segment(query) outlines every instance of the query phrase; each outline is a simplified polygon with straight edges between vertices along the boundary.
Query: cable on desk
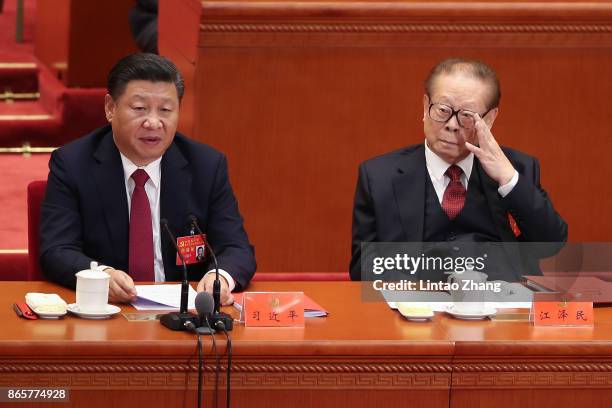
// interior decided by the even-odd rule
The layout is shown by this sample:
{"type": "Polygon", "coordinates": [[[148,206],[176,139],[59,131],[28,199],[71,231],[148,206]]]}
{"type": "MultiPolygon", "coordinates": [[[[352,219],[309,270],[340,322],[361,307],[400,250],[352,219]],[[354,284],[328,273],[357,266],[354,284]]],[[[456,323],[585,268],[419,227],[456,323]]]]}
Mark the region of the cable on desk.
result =
{"type": "Polygon", "coordinates": [[[217,326],[223,331],[226,337],[227,343],[227,361],[226,384],[226,408],[230,408],[231,384],[231,378],[232,356],[232,342],[231,337],[225,327],[224,322],[217,322],[217,326]]]}
{"type": "Polygon", "coordinates": [[[203,360],[202,345],[201,336],[196,327],[191,321],[187,321],[184,325],[187,329],[197,335],[197,340],[198,362],[198,369],[197,406],[198,408],[202,408],[202,396],[203,364],[203,360]]]}
{"type": "Polygon", "coordinates": [[[211,327],[208,319],[204,319],[209,329],[211,330],[212,334],[211,336],[213,344],[213,351],[215,355],[215,384],[213,396],[213,407],[216,408],[218,407],[218,387],[219,383],[220,365],[220,356],[218,352],[215,338],[214,331],[211,327]]]}

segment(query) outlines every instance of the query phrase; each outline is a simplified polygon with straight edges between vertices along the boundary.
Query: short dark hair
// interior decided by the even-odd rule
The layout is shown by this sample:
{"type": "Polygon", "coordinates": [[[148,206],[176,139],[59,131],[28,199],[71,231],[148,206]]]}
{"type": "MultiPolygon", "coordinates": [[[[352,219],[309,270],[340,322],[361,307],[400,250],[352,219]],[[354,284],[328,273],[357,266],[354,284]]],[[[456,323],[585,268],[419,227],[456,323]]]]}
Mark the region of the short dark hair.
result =
{"type": "Polygon", "coordinates": [[[134,80],[142,80],[154,82],[165,82],[172,83],[176,86],[179,102],[184,94],[184,83],[183,78],[176,66],[168,59],[158,55],[149,53],[135,53],[122,58],[113,66],[108,76],[107,87],[108,94],[115,100],[123,94],[128,83],[134,80]]]}
{"type": "Polygon", "coordinates": [[[495,71],[489,66],[483,62],[475,60],[460,58],[449,58],[438,63],[431,71],[425,82],[425,90],[428,96],[431,96],[435,80],[438,76],[450,74],[456,72],[461,72],[490,85],[491,94],[487,109],[492,109],[498,107],[501,96],[501,91],[499,82],[495,71]]]}

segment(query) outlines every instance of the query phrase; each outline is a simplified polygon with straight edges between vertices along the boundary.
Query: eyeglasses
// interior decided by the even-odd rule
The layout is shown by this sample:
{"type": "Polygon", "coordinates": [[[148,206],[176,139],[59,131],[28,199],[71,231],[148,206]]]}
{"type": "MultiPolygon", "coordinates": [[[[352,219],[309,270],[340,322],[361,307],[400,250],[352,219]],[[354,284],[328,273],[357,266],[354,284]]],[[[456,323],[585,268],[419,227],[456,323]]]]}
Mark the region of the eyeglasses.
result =
{"type": "MultiPolygon", "coordinates": [[[[473,111],[460,109],[461,110],[455,110],[451,107],[445,104],[439,103],[431,103],[428,112],[430,118],[435,121],[441,123],[446,123],[455,115],[460,126],[467,129],[471,129],[475,127],[476,120],[476,116],[478,113],[473,111]]],[[[480,116],[482,118],[488,114],[491,109],[490,109],[480,116]]]]}

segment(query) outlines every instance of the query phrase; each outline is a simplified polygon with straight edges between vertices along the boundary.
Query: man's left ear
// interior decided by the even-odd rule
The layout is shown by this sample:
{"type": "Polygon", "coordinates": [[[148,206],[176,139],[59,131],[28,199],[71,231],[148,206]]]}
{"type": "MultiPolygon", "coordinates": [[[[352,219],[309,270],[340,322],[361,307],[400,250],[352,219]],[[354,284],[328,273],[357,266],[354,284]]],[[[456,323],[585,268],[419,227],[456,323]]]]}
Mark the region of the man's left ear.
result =
{"type": "Polygon", "coordinates": [[[489,129],[491,129],[500,109],[496,107],[490,111],[488,113],[483,119],[487,125],[489,129]]]}

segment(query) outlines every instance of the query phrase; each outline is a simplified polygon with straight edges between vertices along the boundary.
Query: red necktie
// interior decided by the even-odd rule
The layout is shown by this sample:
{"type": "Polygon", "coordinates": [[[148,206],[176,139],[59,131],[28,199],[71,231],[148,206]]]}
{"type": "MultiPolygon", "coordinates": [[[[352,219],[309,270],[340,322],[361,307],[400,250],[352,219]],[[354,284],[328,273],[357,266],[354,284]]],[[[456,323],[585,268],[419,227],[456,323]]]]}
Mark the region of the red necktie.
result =
{"type": "Polygon", "coordinates": [[[149,178],[148,174],[143,169],[138,169],[130,176],[135,182],[135,186],[131,200],[130,220],[129,243],[129,273],[134,281],[154,281],[154,265],[153,242],[152,224],[151,211],[149,202],[144,185],[149,178]]]}
{"type": "Polygon", "coordinates": [[[466,191],[460,179],[463,172],[461,168],[456,165],[452,165],[447,169],[445,173],[450,179],[450,181],[443,195],[442,207],[451,221],[461,212],[465,202],[466,191]]]}

